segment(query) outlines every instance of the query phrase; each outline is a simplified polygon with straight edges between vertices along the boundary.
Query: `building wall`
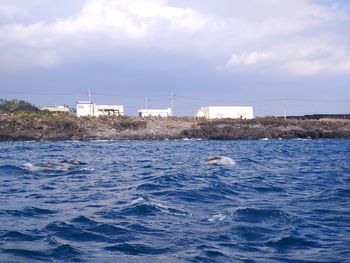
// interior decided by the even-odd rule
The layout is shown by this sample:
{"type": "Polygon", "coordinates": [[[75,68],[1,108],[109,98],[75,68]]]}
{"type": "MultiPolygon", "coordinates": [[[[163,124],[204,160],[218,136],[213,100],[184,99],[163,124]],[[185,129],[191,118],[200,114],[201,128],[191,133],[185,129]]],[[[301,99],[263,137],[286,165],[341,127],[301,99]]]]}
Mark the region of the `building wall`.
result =
{"type": "Polygon", "coordinates": [[[124,109],[123,105],[100,105],[94,104],[87,102],[78,102],[77,105],[77,115],[78,117],[83,116],[92,116],[96,117],[101,116],[119,116],[124,115],[124,109]]]}
{"type": "Polygon", "coordinates": [[[93,116],[93,104],[86,102],[78,102],[77,105],[77,115],[78,117],[83,116],[93,116]]]}
{"type": "Polygon", "coordinates": [[[196,117],[203,118],[209,118],[209,114],[208,111],[209,107],[201,107],[198,111],[196,117]]]}
{"type": "Polygon", "coordinates": [[[94,116],[120,116],[124,115],[124,109],[123,105],[95,105],[94,110],[94,116]]]}
{"type": "Polygon", "coordinates": [[[197,117],[203,117],[209,119],[234,118],[235,119],[252,119],[253,117],[253,107],[249,107],[223,106],[210,106],[208,107],[201,107],[197,113],[197,117]]]}
{"type": "Polygon", "coordinates": [[[159,117],[170,117],[171,115],[171,108],[166,108],[168,109],[142,109],[138,111],[138,113],[140,117],[152,117],[150,116],[159,117]]]}
{"type": "Polygon", "coordinates": [[[47,110],[52,112],[63,113],[69,113],[69,108],[64,106],[58,106],[56,107],[43,107],[42,110],[47,110]]]}

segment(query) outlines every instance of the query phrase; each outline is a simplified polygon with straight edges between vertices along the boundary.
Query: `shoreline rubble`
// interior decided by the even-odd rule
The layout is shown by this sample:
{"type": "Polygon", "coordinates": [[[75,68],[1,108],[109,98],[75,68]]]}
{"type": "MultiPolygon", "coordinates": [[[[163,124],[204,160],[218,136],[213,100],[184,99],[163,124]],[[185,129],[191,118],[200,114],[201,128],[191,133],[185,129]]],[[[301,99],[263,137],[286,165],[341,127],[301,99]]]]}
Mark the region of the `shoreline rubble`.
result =
{"type": "Polygon", "coordinates": [[[235,119],[225,119],[207,120],[198,118],[186,117],[156,118],[158,117],[147,118],[133,117],[88,117],[62,116],[58,118],[54,118],[46,116],[38,116],[34,117],[17,115],[0,115],[0,141],[25,141],[32,140],[36,141],[45,140],[51,141],[66,140],[150,140],[183,139],[226,140],[234,140],[247,139],[251,140],[272,139],[291,139],[296,138],[309,139],[332,138],[350,138],[350,120],[296,120],[292,119],[285,120],[273,117],[262,117],[249,120],[235,119]]]}

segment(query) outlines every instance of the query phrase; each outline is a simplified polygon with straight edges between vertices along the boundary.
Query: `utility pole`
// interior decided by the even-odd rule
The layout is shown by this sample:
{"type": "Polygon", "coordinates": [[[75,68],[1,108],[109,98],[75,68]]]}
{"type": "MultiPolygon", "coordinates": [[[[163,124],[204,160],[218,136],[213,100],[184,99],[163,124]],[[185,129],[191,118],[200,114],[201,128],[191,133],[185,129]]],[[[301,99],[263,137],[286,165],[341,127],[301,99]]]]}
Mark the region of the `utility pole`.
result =
{"type": "Polygon", "coordinates": [[[146,107],[147,111],[149,107],[149,100],[147,95],[146,97],[146,107]]]}
{"type": "Polygon", "coordinates": [[[283,98],[284,112],[284,120],[288,119],[287,118],[287,98],[283,98]]]}
{"type": "Polygon", "coordinates": [[[91,92],[89,88],[88,91],[89,104],[91,104],[91,92]]]}
{"type": "Polygon", "coordinates": [[[91,117],[92,116],[94,116],[94,105],[93,107],[91,98],[92,97],[90,89],[88,89],[88,95],[89,101],[88,99],[89,105],[89,109],[91,117]]]}
{"type": "Polygon", "coordinates": [[[171,115],[172,117],[174,115],[173,102],[173,96],[174,96],[172,92],[171,91],[170,97],[170,101],[171,115]]]}

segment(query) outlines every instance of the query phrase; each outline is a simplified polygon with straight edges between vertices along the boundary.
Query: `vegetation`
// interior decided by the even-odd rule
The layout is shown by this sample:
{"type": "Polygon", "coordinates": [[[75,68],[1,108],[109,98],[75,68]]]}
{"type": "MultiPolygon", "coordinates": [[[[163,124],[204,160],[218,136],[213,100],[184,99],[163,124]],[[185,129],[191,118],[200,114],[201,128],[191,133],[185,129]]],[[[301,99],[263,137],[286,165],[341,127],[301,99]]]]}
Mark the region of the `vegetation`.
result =
{"type": "Polygon", "coordinates": [[[35,106],[29,102],[22,100],[12,99],[14,100],[8,100],[0,99],[0,111],[7,113],[12,112],[10,113],[22,111],[33,112],[39,111],[39,109],[35,106]]]}
{"type": "Polygon", "coordinates": [[[64,120],[68,117],[67,116],[48,111],[49,110],[41,110],[33,104],[29,102],[23,100],[19,100],[15,99],[11,100],[0,99],[0,114],[12,115],[14,119],[20,120],[40,118],[56,120],[64,120]]]}

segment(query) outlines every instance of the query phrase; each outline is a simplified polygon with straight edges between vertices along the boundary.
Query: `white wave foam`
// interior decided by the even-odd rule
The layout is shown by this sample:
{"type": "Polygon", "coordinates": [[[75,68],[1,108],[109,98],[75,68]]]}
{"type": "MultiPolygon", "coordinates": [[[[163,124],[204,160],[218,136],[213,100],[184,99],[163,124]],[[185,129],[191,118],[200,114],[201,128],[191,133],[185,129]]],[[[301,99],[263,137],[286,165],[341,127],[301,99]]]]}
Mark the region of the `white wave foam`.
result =
{"type": "Polygon", "coordinates": [[[222,220],[226,219],[227,216],[221,213],[217,214],[216,214],[212,216],[212,217],[207,220],[211,222],[218,221],[224,221],[222,220]]]}
{"type": "Polygon", "coordinates": [[[259,139],[262,141],[266,141],[270,139],[266,137],[266,138],[259,139]]]}
{"type": "Polygon", "coordinates": [[[139,203],[141,203],[146,200],[142,197],[140,197],[132,201],[131,205],[138,204],[139,203]]]}

